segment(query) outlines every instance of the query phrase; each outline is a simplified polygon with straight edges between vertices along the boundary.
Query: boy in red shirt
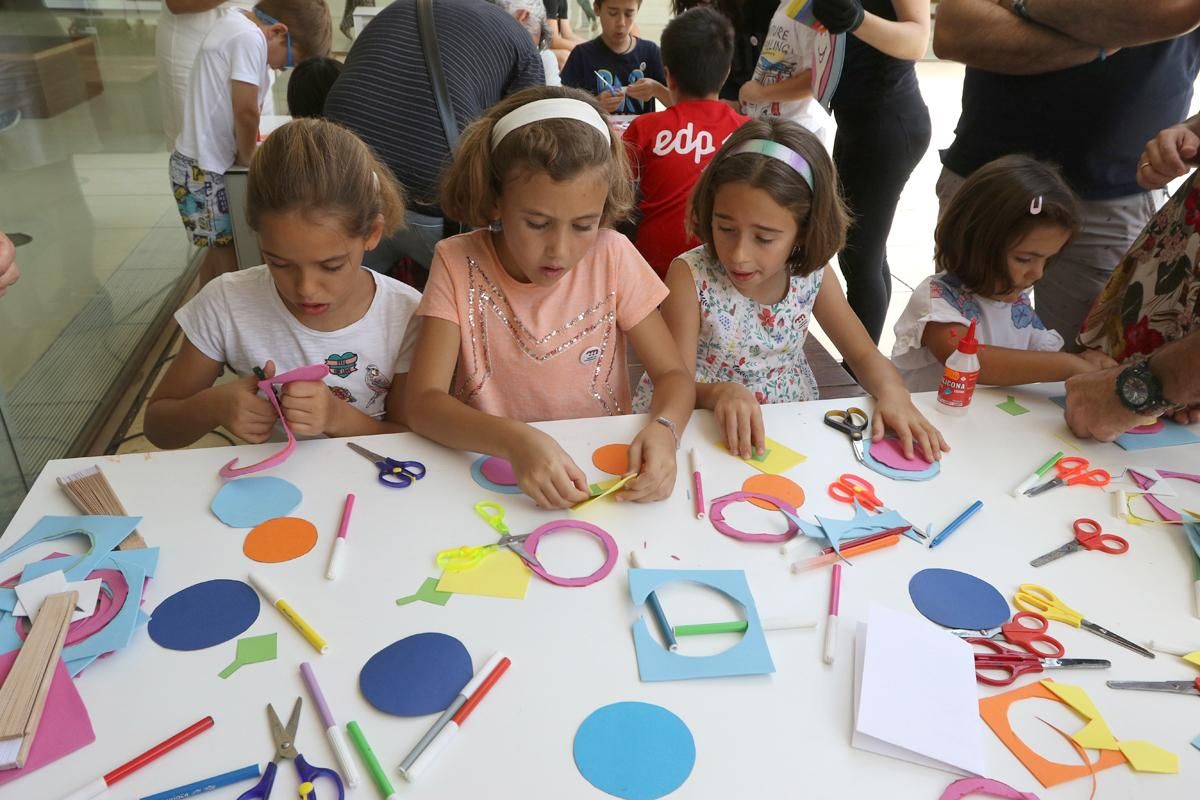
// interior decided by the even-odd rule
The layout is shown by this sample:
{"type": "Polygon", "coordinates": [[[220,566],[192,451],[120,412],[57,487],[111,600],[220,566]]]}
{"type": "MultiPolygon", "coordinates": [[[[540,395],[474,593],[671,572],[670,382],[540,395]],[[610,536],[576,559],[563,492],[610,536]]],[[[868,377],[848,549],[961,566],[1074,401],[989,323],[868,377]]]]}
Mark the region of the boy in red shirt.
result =
{"type": "Polygon", "coordinates": [[[726,17],[711,7],[695,7],[669,21],[661,38],[661,52],[673,105],[666,110],[638,116],[623,133],[640,187],[639,223],[635,246],[660,276],[664,277],[672,259],[700,243],[685,230],[684,221],[688,199],[703,170],[727,137],[747,119],[717,97],[729,71],[735,35],[726,17]]]}

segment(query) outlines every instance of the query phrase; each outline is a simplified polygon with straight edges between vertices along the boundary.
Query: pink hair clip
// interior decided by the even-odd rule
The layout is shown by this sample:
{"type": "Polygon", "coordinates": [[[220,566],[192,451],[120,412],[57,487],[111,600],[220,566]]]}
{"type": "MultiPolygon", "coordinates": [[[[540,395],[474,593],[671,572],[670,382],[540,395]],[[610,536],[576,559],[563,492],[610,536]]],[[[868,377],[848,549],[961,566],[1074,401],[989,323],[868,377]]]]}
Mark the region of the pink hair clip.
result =
{"type": "Polygon", "coordinates": [[[294,451],[296,444],[295,438],[288,425],[273,389],[273,384],[285,384],[298,381],[321,381],[330,373],[325,363],[300,367],[258,382],[259,390],[263,392],[275,408],[287,436],[287,443],[283,449],[257,463],[244,467],[236,467],[238,459],[233,459],[219,470],[220,477],[227,480],[271,468],[282,464],[294,451]]]}
{"type": "Polygon", "coordinates": [[[1042,212],[1043,206],[1043,197],[1040,195],[1034,198],[1030,204],[1029,213],[1032,215],[1038,215],[1042,212]]]}

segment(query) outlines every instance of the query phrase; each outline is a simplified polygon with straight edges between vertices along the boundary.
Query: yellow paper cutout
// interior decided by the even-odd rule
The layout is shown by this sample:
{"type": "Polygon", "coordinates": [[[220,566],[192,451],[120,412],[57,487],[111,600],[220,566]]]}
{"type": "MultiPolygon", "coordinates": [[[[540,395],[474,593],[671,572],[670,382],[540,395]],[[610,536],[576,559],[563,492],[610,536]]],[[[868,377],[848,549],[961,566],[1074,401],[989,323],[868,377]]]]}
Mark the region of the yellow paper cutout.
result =
{"type": "Polygon", "coordinates": [[[1121,742],[1118,747],[1135,771],[1144,772],[1172,774],[1179,772],[1179,760],[1177,755],[1146,741],[1138,740],[1121,742]]]}
{"type": "Polygon", "coordinates": [[[1182,656],[1183,659],[1189,663],[1197,667],[1200,667],[1200,651],[1195,651],[1182,656]]]}
{"type": "Polygon", "coordinates": [[[1080,687],[1059,683],[1050,679],[1046,679],[1041,682],[1051,691],[1077,712],[1086,720],[1103,719],[1099,711],[1085,691],[1080,687]]]}
{"type": "Polygon", "coordinates": [[[1081,746],[1088,749],[1105,750],[1120,750],[1119,744],[1113,735],[1106,722],[1101,718],[1094,718],[1084,728],[1072,736],[1073,740],[1081,746]]]}
{"type": "Polygon", "coordinates": [[[437,585],[437,591],[473,595],[517,599],[524,599],[532,574],[519,556],[507,549],[501,550],[485,557],[474,567],[459,571],[444,571],[437,585]]]}
{"type": "Polygon", "coordinates": [[[625,485],[637,477],[637,473],[633,473],[622,477],[613,479],[609,481],[605,481],[592,485],[602,490],[601,492],[574,506],[569,510],[573,513],[578,512],[583,510],[593,503],[611,495],[623,488],[625,485]]]}
{"type": "Polygon", "coordinates": [[[795,466],[807,460],[806,456],[767,437],[764,444],[766,452],[764,456],[753,456],[748,459],[743,459],[745,463],[767,474],[783,474],[795,466]]]}

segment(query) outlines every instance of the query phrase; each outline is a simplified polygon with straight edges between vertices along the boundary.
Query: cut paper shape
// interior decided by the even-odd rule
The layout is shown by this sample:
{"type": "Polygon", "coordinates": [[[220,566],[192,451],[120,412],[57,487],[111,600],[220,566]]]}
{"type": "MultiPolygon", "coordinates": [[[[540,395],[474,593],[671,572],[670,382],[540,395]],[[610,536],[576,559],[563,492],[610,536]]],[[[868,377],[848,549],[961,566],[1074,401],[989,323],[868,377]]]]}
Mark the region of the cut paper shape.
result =
{"type": "Polygon", "coordinates": [[[524,545],[527,552],[536,559],[536,554],[539,542],[547,535],[566,530],[572,530],[584,532],[599,540],[605,551],[605,562],[590,574],[576,577],[566,577],[550,574],[541,566],[529,563],[528,568],[548,582],[557,585],[567,587],[583,587],[596,583],[610,574],[618,559],[618,549],[614,539],[606,531],[590,523],[570,520],[558,520],[544,524],[533,531],[525,541],[524,545]]]}
{"type": "Polygon", "coordinates": [[[577,513],[585,509],[594,503],[619,491],[631,481],[637,477],[637,473],[633,473],[610,481],[606,481],[599,484],[592,485],[601,490],[598,494],[593,491],[591,496],[587,499],[570,508],[571,513],[577,513]]]}
{"type": "Polygon", "coordinates": [[[1133,769],[1139,772],[1145,772],[1165,774],[1174,774],[1179,772],[1179,760],[1177,755],[1148,742],[1139,740],[1118,743],[1120,751],[1126,758],[1133,769]]]}
{"type": "MultiPolygon", "coordinates": [[[[806,536],[827,542],[839,554],[842,545],[856,539],[887,530],[912,525],[896,511],[889,509],[878,514],[871,514],[856,501],[854,505],[854,516],[849,520],[840,520],[816,516],[816,524],[808,523],[798,518],[794,519],[806,536]]],[[[918,541],[915,533],[909,529],[905,535],[918,541]]]]}
{"type": "Polygon", "coordinates": [[[733,493],[716,498],[710,505],[708,516],[711,524],[720,533],[740,541],[777,543],[788,541],[798,533],[801,525],[795,508],[781,498],[768,495],[742,491],[733,493]],[[784,515],[788,521],[788,530],[782,534],[770,533],[746,532],[734,528],[724,519],[724,510],[729,504],[756,499],[768,503],[771,507],[784,515]]]}
{"type": "Polygon", "coordinates": [[[496,484],[504,486],[515,486],[518,482],[511,462],[497,457],[490,457],[485,459],[481,465],[481,471],[484,477],[496,484]]]}
{"type": "Polygon", "coordinates": [[[619,702],[597,709],[584,720],[575,734],[573,749],[575,763],[581,775],[597,789],[612,796],[629,800],[655,800],[673,792],[685,783],[695,765],[695,741],[686,724],[672,712],[660,706],[637,702],[619,702]]]}
{"type": "Polygon", "coordinates": [[[1157,433],[1163,430],[1165,426],[1164,421],[1160,418],[1149,424],[1130,429],[1127,433],[1131,435],[1145,435],[1157,433]]]}
{"type": "Polygon", "coordinates": [[[435,588],[441,592],[524,600],[532,574],[521,558],[506,548],[483,558],[474,568],[458,571],[444,571],[435,588]]]}
{"type": "Polygon", "coordinates": [[[859,623],[856,643],[853,747],[925,766],[981,777],[986,771],[982,733],[978,713],[973,646],[954,635],[931,626],[921,619],[876,605],[870,609],[866,624],[859,623]]]}
{"type": "Polygon", "coordinates": [[[1088,800],[1094,800],[1095,795],[1098,785],[1095,769],[1086,751],[1064,731],[1056,726],[1039,717],[1038,720],[1042,722],[1066,741],[1080,758],[1081,762],[1088,768],[1088,773],[1090,777],[1091,787],[1088,800]]]}
{"type": "Polygon", "coordinates": [[[1200,734],[1194,739],[1192,740],[1191,745],[1200,751],[1200,734]]]}
{"type": "Polygon", "coordinates": [[[954,570],[934,568],[920,571],[911,578],[908,587],[913,604],[923,616],[939,625],[954,629],[983,630],[996,627],[1009,620],[1012,613],[1003,595],[992,585],[972,575],[954,570]]]}
{"type": "Polygon", "coordinates": [[[1185,661],[1197,667],[1200,667],[1200,650],[1183,655],[1182,657],[1185,661]]]}
{"type": "Polygon", "coordinates": [[[316,544],[318,536],[315,526],[309,521],[292,516],[269,520],[257,526],[245,537],[243,551],[246,556],[261,563],[281,563],[301,557],[310,551],[316,544]]]}
{"type": "Polygon", "coordinates": [[[485,489],[501,494],[511,494],[513,495],[522,494],[521,488],[515,485],[503,485],[495,483],[490,480],[484,475],[482,470],[483,464],[489,460],[490,456],[482,456],[473,462],[471,468],[471,475],[476,484],[485,489]]]}
{"type": "Polygon", "coordinates": [[[1138,771],[1173,773],[1178,771],[1178,756],[1146,741],[1118,742],[1092,700],[1082,688],[1043,679],[1042,684],[1088,722],[1084,729],[1072,737],[1076,743],[1085,748],[1113,751],[1118,750],[1125,755],[1131,766],[1138,771]]]}
{"type": "MultiPolygon", "coordinates": [[[[64,663],[60,660],[55,667],[43,709],[41,721],[24,766],[18,769],[0,771],[0,786],[38,770],[94,742],[96,738],[87,710],[64,663]]],[[[0,655],[0,684],[6,680],[18,655],[19,649],[0,655]]]]}
{"type": "Polygon", "coordinates": [[[242,666],[270,661],[277,658],[277,633],[239,639],[236,646],[235,661],[219,673],[220,678],[227,679],[242,666]]]}
{"type": "Polygon", "coordinates": [[[909,481],[920,481],[929,480],[940,474],[941,468],[939,461],[928,463],[918,458],[910,460],[905,458],[902,452],[896,450],[894,445],[883,443],[888,442],[898,442],[894,439],[885,439],[878,443],[873,442],[869,439],[863,439],[864,465],[877,473],[896,480],[909,481]],[[920,469],[898,468],[876,458],[876,454],[882,449],[887,458],[894,458],[897,463],[919,465],[920,469]]]}
{"type": "Polygon", "coordinates": [[[1014,417],[1029,413],[1029,410],[1018,403],[1013,395],[1008,395],[1006,401],[997,404],[997,408],[1014,417]]]}
{"type": "Polygon", "coordinates": [[[102,581],[98,579],[68,582],[63,571],[55,571],[17,585],[14,590],[18,599],[13,610],[13,616],[26,617],[32,622],[36,620],[37,613],[45,599],[53,594],[73,591],[77,593],[76,609],[72,615],[71,622],[77,622],[92,616],[96,609],[102,581]]]}
{"type": "Polygon", "coordinates": [[[886,437],[878,441],[870,441],[870,447],[874,458],[881,463],[894,469],[913,472],[921,472],[938,463],[925,460],[921,455],[922,451],[918,443],[914,442],[914,455],[911,459],[904,454],[902,445],[898,438],[886,437]]]}
{"type": "MultiPolygon", "coordinates": [[[[1159,418],[1164,427],[1156,433],[1140,434],[1133,434],[1128,432],[1117,437],[1115,443],[1128,451],[1137,451],[1191,444],[1200,443],[1200,436],[1185,427],[1168,418],[1159,418]]],[[[1050,397],[1051,401],[1064,408],[1066,404],[1065,396],[1050,397]]]]}
{"type": "Polygon", "coordinates": [[[944,791],[939,800],[961,800],[966,797],[978,794],[1001,798],[1005,800],[1039,800],[1038,796],[1032,793],[1021,792],[1008,785],[994,779],[982,778],[964,778],[951,783],[944,791]]]}
{"type": "Polygon", "coordinates": [[[764,443],[764,453],[760,455],[754,455],[747,459],[743,459],[744,462],[767,474],[782,474],[807,460],[806,456],[767,437],[764,443]]]}
{"type": "Polygon", "coordinates": [[[444,607],[452,595],[450,591],[438,591],[438,578],[426,578],[416,593],[397,599],[396,604],[402,606],[415,602],[420,601],[444,607]]]}
{"type": "Polygon", "coordinates": [[[592,463],[598,469],[613,476],[623,476],[629,471],[629,444],[615,443],[602,446],[593,452],[592,463]]]}
{"type": "Polygon", "coordinates": [[[220,477],[227,480],[275,467],[285,462],[296,448],[296,441],[275,393],[274,386],[301,381],[321,382],[329,373],[329,367],[322,363],[300,367],[257,382],[258,389],[272,404],[287,438],[287,442],[284,448],[254,464],[243,467],[236,466],[238,458],[232,459],[219,470],[220,477]]]}
{"type": "Polygon", "coordinates": [[[84,575],[97,567],[100,561],[117,548],[121,541],[133,531],[141,521],[140,517],[92,516],[45,516],[15,543],[0,554],[0,562],[35,545],[73,535],[83,535],[91,541],[91,549],[82,556],[66,556],[66,561],[56,568],[69,572],[68,579],[75,580],[74,576],[80,572],[84,575]]]}
{"type": "MultiPolygon", "coordinates": [[[[790,504],[795,509],[799,509],[805,501],[805,494],[803,488],[792,480],[784,476],[764,473],[752,476],[746,479],[741,488],[746,493],[776,497],[790,504]]],[[[772,502],[755,497],[750,497],[749,502],[757,507],[772,511],[779,510],[772,502]]]]}
{"type": "Polygon", "coordinates": [[[628,573],[631,596],[635,606],[641,607],[651,592],[672,581],[687,581],[715,588],[743,606],[747,629],[737,644],[718,654],[706,656],[689,656],[664,649],[649,633],[644,615],[639,617],[632,626],[640,679],[645,682],[680,680],[698,678],[766,674],[774,672],[774,667],[757,612],[744,572],[737,570],[669,570],[632,568],[628,573]]]}
{"type": "Polygon", "coordinates": [[[159,646],[173,650],[192,651],[212,647],[234,639],[247,630],[257,619],[260,609],[259,594],[242,580],[216,579],[191,585],[166,598],[153,612],[149,626],[149,635],[159,646]]]}
{"type": "Polygon", "coordinates": [[[472,660],[464,645],[456,638],[439,632],[427,632],[409,636],[385,647],[370,658],[359,673],[359,687],[365,699],[379,711],[397,716],[414,717],[444,711],[473,676],[472,660]]]}
{"type": "Polygon", "coordinates": [[[302,493],[298,487],[288,481],[277,477],[262,476],[243,478],[225,483],[217,493],[210,506],[212,513],[227,526],[234,528],[252,528],[270,519],[286,517],[299,506],[302,500],[302,493]]]}
{"type": "Polygon", "coordinates": [[[1041,681],[979,700],[980,715],[986,724],[1022,764],[1030,771],[1043,787],[1047,788],[1125,763],[1125,757],[1117,750],[1102,750],[1097,760],[1088,764],[1070,765],[1049,761],[1033,751],[1013,730],[1009,717],[1010,707],[1017,702],[1026,699],[1043,699],[1062,702],[1061,698],[1047,687],[1051,681],[1041,681]]]}
{"type": "Polygon", "coordinates": [[[1080,746],[1088,749],[1101,750],[1115,750],[1120,749],[1119,744],[1106,723],[1102,718],[1097,717],[1088,722],[1083,729],[1071,737],[1080,746]]]}

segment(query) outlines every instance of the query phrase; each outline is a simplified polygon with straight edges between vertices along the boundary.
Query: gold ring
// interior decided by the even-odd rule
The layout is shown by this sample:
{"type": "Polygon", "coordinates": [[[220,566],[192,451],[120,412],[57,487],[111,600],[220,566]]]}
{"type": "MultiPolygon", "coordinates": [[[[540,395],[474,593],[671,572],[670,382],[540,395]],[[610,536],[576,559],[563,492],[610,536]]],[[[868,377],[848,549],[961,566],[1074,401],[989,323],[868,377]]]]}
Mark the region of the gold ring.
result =
{"type": "Polygon", "coordinates": [[[1144,161],[1146,162],[1142,162],[1139,166],[1139,170],[1150,166],[1151,165],[1149,161],[1144,161]]]}

